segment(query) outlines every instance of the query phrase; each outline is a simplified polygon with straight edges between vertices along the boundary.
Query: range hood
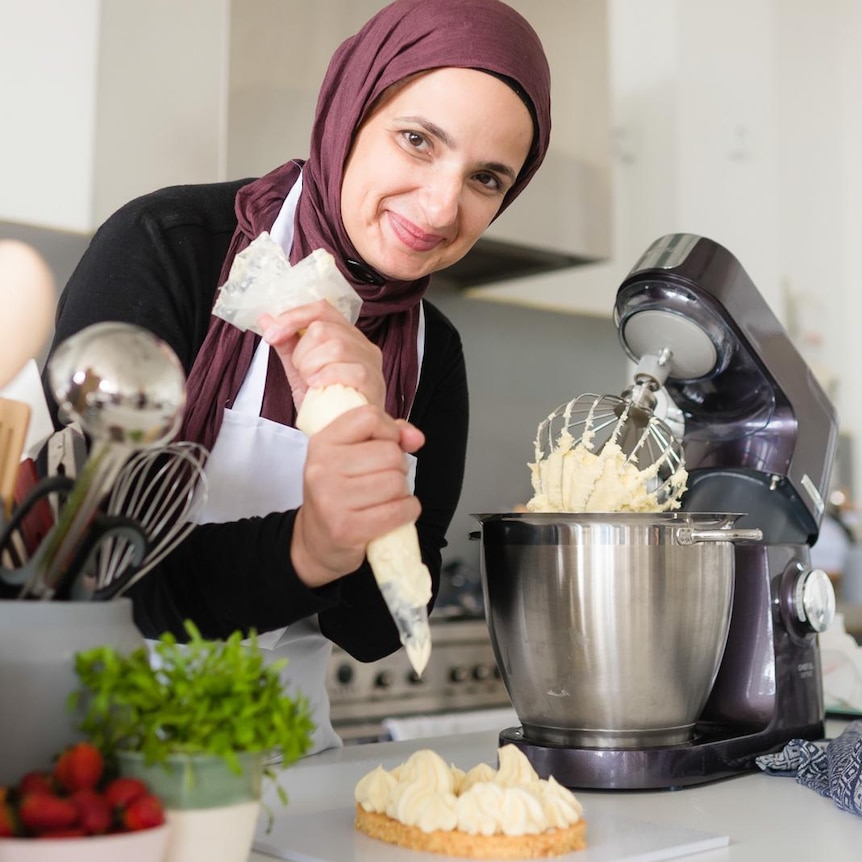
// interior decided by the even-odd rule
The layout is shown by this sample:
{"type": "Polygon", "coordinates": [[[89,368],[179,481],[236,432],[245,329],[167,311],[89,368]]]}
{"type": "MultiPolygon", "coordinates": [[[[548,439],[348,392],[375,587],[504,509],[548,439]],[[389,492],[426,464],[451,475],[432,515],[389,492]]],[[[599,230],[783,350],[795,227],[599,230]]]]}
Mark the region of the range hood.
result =
{"type": "Polygon", "coordinates": [[[462,260],[445,270],[434,275],[434,283],[462,289],[476,288],[517,278],[532,276],[593,262],[595,260],[518,244],[484,238],[479,240],[462,260]]]}
{"type": "Polygon", "coordinates": [[[461,289],[468,289],[603,261],[610,257],[611,237],[611,209],[610,168],[608,164],[593,164],[550,150],[542,166],[524,192],[500,217],[462,260],[434,276],[434,283],[461,289]]]}

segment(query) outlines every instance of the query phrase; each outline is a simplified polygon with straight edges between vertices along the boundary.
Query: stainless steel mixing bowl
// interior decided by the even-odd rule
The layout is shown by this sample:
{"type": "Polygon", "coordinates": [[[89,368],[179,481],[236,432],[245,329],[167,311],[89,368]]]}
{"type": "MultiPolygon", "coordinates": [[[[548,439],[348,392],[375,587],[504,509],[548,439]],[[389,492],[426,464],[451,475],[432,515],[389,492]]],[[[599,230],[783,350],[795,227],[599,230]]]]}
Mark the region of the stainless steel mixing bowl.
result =
{"type": "Polygon", "coordinates": [[[534,741],[576,747],[637,748],[688,742],[715,680],[728,634],[734,583],[734,541],[758,541],[761,531],[733,528],[738,515],[677,513],[643,514],[511,514],[475,515],[481,525],[481,567],[488,625],[499,668],[526,737],[534,741]]]}

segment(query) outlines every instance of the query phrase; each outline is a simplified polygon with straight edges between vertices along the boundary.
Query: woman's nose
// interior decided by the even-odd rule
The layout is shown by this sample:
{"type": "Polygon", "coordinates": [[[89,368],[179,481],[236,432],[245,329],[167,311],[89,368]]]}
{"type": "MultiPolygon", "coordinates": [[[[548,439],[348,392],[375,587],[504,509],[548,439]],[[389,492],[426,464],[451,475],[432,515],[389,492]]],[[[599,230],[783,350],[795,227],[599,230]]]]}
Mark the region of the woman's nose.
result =
{"type": "Polygon", "coordinates": [[[423,188],[422,203],[427,221],[429,227],[438,229],[448,227],[456,221],[460,207],[463,184],[460,176],[445,172],[435,172],[423,188]]]}

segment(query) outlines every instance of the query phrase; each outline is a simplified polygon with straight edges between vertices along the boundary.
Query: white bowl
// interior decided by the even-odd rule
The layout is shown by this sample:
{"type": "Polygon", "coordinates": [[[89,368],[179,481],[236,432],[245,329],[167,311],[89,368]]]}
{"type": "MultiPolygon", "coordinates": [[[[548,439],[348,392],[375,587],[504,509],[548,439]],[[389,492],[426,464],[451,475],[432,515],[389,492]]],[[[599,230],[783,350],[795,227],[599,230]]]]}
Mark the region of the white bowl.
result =
{"type": "Polygon", "coordinates": [[[158,827],[132,832],[70,838],[0,838],[0,862],[162,862],[166,851],[169,827],[165,824],[158,827]]]}

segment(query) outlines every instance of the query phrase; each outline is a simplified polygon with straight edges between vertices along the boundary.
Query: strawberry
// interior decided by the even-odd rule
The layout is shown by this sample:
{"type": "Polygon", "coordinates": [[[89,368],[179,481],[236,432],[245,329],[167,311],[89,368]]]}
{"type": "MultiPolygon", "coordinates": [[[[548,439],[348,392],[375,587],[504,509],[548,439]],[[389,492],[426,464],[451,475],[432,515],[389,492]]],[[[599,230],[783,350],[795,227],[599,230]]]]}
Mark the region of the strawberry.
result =
{"type": "Polygon", "coordinates": [[[78,813],[78,821],[85,834],[102,834],[108,831],[112,823],[112,813],[111,808],[104,796],[94,790],[84,789],[73,792],[70,798],[78,813]]]}
{"type": "Polygon", "coordinates": [[[56,789],[52,773],[41,770],[34,770],[23,775],[18,784],[18,791],[21,797],[23,797],[34,792],[55,793],[56,789]]]}
{"type": "Polygon", "coordinates": [[[78,819],[78,813],[74,804],[68,799],[51,794],[37,792],[26,796],[22,801],[19,808],[19,814],[22,825],[27,829],[37,833],[51,830],[64,829],[75,825],[78,819]]]}
{"type": "Polygon", "coordinates": [[[103,792],[105,798],[112,809],[120,809],[125,808],[137,798],[146,795],[149,791],[145,782],[138,778],[121,776],[112,780],[105,788],[103,792]]]}
{"type": "Polygon", "coordinates": [[[13,807],[4,801],[0,802],[0,838],[8,837],[12,837],[18,834],[18,822],[13,807]]]}
{"type": "Polygon", "coordinates": [[[51,839],[83,837],[87,834],[83,828],[79,827],[69,827],[62,829],[50,830],[40,833],[39,838],[51,839]]]}
{"type": "Polygon", "coordinates": [[[164,810],[160,799],[154,795],[148,793],[134,799],[125,810],[122,818],[123,824],[128,831],[136,831],[156,827],[165,822],[164,810]]]}
{"type": "Polygon", "coordinates": [[[81,742],[63,751],[56,762],[54,769],[54,775],[61,785],[71,792],[82,789],[94,789],[101,779],[104,767],[104,762],[101,752],[93,744],[86,742],[81,742]]]}

